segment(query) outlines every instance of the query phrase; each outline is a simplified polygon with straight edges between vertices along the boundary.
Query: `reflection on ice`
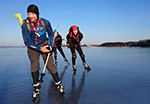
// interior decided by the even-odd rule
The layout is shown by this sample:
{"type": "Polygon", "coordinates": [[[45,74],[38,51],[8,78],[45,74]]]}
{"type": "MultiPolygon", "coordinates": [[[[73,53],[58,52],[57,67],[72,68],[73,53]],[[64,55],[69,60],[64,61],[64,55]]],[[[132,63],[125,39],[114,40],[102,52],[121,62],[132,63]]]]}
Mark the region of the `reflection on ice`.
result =
{"type": "MultiPolygon", "coordinates": [[[[80,98],[81,95],[80,95],[84,87],[84,83],[86,74],[90,71],[87,70],[83,72],[82,77],[80,82],[80,86],[79,84],[78,88],[76,88],[76,85],[75,81],[76,77],[76,73],[73,72],[72,79],[71,89],[70,92],[68,92],[66,96],[61,95],[56,89],[55,85],[54,83],[50,83],[50,87],[48,93],[48,97],[56,104],[78,104],[78,102],[80,98]]],[[[68,67],[68,66],[67,64],[64,68],[63,72],[59,74],[61,75],[60,76],[60,77],[62,81],[64,74],[65,76],[65,72],[68,67]]]]}
{"type": "MultiPolygon", "coordinates": [[[[44,81],[41,85],[41,92],[40,99],[38,104],[150,104],[150,69],[149,71],[150,65],[150,48],[104,48],[106,47],[98,48],[89,48],[83,47],[84,52],[86,56],[86,59],[88,63],[93,69],[89,72],[84,69],[82,64],[80,58],[77,58],[76,64],[78,69],[76,74],[73,73],[72,66],[65,66],[66,64],[62,59],[59,53],[58,56],[58,62],[59,60],[58,69],[59,75],[65,87],[65,96],[62,96],[57,90],[50,74],[45,74],[44,81]]],[[[0,104],[32,104],[32,81],[30,71],[30,66],[25,47],[17,48],[19,47],[0,48],[0,80],[1,78],[0,85],[0,104]]],[[[71,54],[68,48],[64,47],[64,51],[67,56],[66,56],[71,65],[71,54]]],[[[44,65],[42,58],[40,64],[42,69],[44,65]]]]}

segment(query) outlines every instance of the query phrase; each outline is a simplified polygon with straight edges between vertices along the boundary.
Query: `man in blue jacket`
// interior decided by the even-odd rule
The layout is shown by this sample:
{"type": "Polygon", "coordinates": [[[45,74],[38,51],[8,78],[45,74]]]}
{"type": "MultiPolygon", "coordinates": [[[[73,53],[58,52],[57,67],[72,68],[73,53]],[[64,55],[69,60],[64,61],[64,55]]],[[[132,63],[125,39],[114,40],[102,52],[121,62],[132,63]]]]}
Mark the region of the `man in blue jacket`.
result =
{"type": "MultiPolygon", "coordinates": [[[[45,63],[47,58],[47,53],[52,52],[53,42],[53,33],[51,25],[49,21],[45,19],[42,18],[41,20],[39,17],[39,11],[37,6],[35,5],[30,5],[27,9],[28,17],[22,25],[22,30],[23,38],[24,42],[27,47],[28,52],[28,56],[30,60],[31,64],[31,73],[33,80],[33,86],[34,88],[32,97],[35,98],[39,97],[40,91],[39,74],[40,65],[39,60],[41,54],[45,63]],[[44,26],[43,24],[44,21],[44,26]]],[[[51,74],[54,79],[56,86],[59,92],[64,92],[64,86],[62,85],[58,75],[56,66],[53,63],[53,58],[51,54],[49,57],[49,59],[47,65],[47,67],[46,67],[51,74]]]]}

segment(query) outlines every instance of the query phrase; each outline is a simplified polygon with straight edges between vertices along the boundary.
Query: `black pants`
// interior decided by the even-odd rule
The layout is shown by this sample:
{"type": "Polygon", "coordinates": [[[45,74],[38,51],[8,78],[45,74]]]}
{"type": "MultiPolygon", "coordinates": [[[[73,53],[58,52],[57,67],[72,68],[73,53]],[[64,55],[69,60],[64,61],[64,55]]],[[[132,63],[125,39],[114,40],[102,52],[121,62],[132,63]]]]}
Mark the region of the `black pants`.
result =
{"type": "Polygon", "coordinates": [[[75,45],[77,46],[71,46],[70,48],[72,55],[72,64],[75,65],[75,61],[77,56],[75,51],[76,49],[79,54],[81,58],[83,63],[87,62],[85,61],[85,57],[83,53],[82,49],[80,45],[75,45]]]}
{"type": "Polygon", "coordinates": [[[54,57],[56,61],[57,59],[57,49],[58,49],[61,54],[63,57],[64,58],[66,58],[61,46],[57,46],[57,47],[56,49],[54,46],[54,57]]]}

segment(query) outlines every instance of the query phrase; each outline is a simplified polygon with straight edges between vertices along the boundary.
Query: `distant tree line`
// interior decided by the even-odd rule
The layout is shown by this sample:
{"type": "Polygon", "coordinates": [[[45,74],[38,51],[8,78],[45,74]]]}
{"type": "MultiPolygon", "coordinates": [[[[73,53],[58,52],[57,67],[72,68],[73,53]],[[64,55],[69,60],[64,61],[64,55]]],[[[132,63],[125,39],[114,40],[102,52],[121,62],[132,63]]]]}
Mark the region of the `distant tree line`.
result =
{"type": "Polygon", "coordinates": [[[147,40],[142,40],[135,42],[107,42],[100,45],[102,47],[150,47],[150,39],[145,39],[147,40]]]}

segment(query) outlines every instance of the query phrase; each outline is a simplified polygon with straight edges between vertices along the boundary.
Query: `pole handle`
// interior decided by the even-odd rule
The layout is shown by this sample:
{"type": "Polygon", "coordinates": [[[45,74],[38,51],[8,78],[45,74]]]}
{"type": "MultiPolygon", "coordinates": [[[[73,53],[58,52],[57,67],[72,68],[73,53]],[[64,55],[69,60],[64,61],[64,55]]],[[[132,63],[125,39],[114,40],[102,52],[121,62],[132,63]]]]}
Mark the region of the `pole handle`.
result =
{"type": "Polygon", "coordinates": [[[49,52],[44,66],[42,74],[43,73],[45,73],[45,71],[49,58],[50,54],[49,52]]]}

